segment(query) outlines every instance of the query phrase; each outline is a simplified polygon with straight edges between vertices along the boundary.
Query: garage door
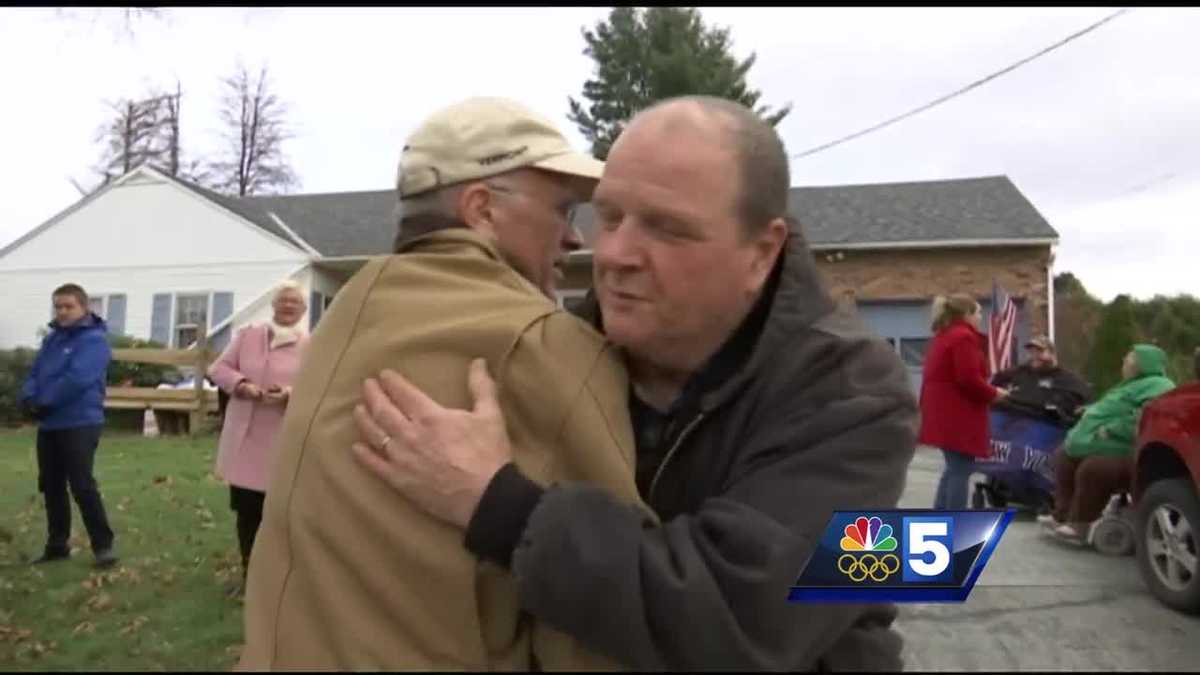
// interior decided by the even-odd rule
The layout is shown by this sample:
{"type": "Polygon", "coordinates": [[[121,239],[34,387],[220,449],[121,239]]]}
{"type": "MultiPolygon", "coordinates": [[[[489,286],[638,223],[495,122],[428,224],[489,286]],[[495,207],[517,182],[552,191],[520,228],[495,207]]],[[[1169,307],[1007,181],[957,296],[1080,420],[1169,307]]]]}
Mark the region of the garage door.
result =
{"type": "MultiPolygon", "coordinates": [[[[861,301],[857,306],[859,313],[870,327],[894,348],[908,369],[910,382],[914,392],[919,394],[924,359],[931,338],[930,323],[930,301],[884,302],[861,301]]],[[[1014,340],[1014,350],[1028,339],[1028,321],[1021,307],[1021,301],[1017,299],[1018,317],[1014,340]]],[[[985,327],[990,313],[990,302],[982,301],[985,327]]],[[[1014,351],[1014,355],[1020,360],[1020,351],[1014,351]]]]}
{"type": "Polygon", "coordinates": [[[919,392],[924,356],[930,341],[930,306],[928,302],[861,302],[857,305],[859,314],[874,331],[886,340],[897,352],[908,369],[910,381],[914,392],[919,392]]]}

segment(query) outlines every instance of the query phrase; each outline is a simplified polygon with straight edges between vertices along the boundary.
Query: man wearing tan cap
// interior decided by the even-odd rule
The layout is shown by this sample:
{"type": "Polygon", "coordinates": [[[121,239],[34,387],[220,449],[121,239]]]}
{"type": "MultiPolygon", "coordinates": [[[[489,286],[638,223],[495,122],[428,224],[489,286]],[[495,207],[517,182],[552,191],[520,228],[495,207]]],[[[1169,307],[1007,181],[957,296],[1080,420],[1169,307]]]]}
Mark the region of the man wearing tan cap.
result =
{"type": "MultiPolygon", "coordinates": [[[[400,225],[395,254],[369,263],[344,287],[314,333],[285,418],[262,523],[250,565],[245,608],[246,642],[238,669],[405,670],[500,670],[612,668],[614,663],[587,652],[573,640],[520,612],[513,576],[502,565],[481,560],[464,547],[461,531],[425,514],[357,463],[347,449],[358,437],[356,420],[363,380],[385,367],[399,370],[445,406],[464,408],[491,385],[477,356],[491,364],[507,432],[521,447],[513,466],[540,484],[582,480],[602,487],[622,503],[637,504],[625,373],[599,332],[559,309],[553,299],[559,263],[580,242],[569,222],[574,205],[589,198],[604,165],[574,151],[551,122],[508,100],[475,97],[437,112],[410,136],[401,156],[398,181],[400,225]]],[[[486,531],[474,545],[496,549],[511,548],[511,542],[489,542],[486,531]]]]}

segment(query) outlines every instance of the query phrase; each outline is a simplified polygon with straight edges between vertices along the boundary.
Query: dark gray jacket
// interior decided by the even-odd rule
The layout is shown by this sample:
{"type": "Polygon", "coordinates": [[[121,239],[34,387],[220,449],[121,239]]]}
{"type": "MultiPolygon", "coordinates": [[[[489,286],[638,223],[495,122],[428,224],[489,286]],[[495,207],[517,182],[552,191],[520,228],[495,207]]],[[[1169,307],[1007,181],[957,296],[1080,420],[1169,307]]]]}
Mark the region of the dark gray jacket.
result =
{"type": "MultiPolygon", "coordinates": [[[[511,559],[523,606],[534,615],[579,638],[586,645],[639,669],[708,670],[900,669],[901,638],[890,626],[896,613],[893,605],[789,604],[787,593],[817,544],[834,509],[892,509],[900,497],[914,449],[917,408],[903,364],[889,347],[852,314],[837,311],[820,283],[812,256],[800,237],[793,235],[761,302],[761,322],[737,369],[683,410],[664,440],[669,448],[643,497],[663,521],[657,527],[595,487],[558,485],[523,501],[532,509],[511,559]]],[[[508,511],[496,494],[486,495],[480,511],[508,511]]]]}

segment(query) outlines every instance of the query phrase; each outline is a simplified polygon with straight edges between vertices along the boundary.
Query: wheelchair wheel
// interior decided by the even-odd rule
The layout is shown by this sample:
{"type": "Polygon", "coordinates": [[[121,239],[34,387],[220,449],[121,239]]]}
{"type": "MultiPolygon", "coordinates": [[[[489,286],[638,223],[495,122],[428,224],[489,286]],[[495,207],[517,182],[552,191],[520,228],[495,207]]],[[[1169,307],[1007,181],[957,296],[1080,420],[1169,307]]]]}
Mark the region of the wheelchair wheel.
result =
{"type": "Polygon", "coordinates": [[[1135,534],[1129,523],[1119,517],[1105,516],[1100,519],[1093,528],[1091,533],[1092,543],[1096,550],[1105,555],[1120,557],[1130,555],[1135,552],[1136,542],[1135,534]]]}

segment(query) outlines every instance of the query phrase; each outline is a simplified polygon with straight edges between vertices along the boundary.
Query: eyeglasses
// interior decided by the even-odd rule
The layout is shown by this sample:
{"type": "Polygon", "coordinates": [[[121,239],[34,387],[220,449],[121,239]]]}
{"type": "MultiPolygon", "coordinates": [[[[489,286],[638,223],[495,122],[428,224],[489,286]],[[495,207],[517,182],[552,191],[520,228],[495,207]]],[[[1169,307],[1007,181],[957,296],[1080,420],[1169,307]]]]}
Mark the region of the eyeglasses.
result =
{"type": "Polygon", "coordinates": [[[579,204],[574,199],[567,203],[556,206],[550,206],[543,200],[534,198],[526,192],[506,186],[484,181],[485,186],[498,193],[505,194],[523,196],[531,201],[544,207],[548,207],[569,226],[574,227],[574,223],[579,204]]]}

